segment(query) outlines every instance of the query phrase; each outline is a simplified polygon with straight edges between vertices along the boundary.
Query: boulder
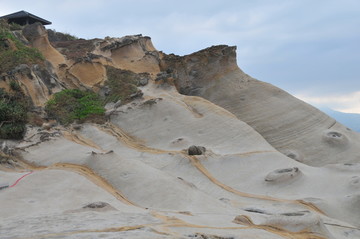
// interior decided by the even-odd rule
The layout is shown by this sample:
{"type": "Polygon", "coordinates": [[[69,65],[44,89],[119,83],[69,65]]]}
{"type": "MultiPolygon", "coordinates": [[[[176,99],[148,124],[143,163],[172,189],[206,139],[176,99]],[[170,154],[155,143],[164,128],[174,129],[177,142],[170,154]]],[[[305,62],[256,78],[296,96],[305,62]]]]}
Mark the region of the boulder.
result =
{"type": "Polygon", "coordinates": [[[197,146],[193,145],[189,147],[188,150],[188,155],[201,155],[205,154],[206,150],[206,148],[202,146],[197,146]]]}
{"type": "Polygon", "coordinates": [[[141,78],[138,82],[139,86],[144,86],[148,84],[149,80],[149,78],[141,78]]]}

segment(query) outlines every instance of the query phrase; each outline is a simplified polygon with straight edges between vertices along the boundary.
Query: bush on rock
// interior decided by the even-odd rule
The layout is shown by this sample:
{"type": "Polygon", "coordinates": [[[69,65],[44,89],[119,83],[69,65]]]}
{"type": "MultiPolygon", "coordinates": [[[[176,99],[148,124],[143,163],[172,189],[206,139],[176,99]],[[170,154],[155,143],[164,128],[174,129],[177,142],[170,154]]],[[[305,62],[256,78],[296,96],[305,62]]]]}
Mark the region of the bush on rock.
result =
{"type": "Polygon", "coordinates": [[[103,119],[105,111],[103,103],[97,94],[89,91],[83,91],[76,89],[67,89],[60,92],[54,94],[52,99],[51,99],[46,103],[45,110],[50,118],[53,118],[65,125],[69,124],[77,120],[82,121],[103,119]]]}

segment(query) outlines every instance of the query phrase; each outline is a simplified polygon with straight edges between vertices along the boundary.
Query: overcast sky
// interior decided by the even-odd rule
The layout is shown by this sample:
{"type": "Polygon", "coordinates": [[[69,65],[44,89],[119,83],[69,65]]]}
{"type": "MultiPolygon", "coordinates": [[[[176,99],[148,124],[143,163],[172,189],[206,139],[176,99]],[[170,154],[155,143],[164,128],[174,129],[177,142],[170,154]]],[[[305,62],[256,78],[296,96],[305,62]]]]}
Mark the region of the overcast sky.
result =
{"type": "Polygon", "coordinates": [[[345,112],[360,112],[360,0],[354,0],[209,0],[64,0],[60,1],[48,0],[0,0],[0,16],[22,10],[27,11],[53,22],[48,28],[72,34],[84,38],[102,38],[106,36],[117,37],[140,33],[151,37],[155,47],[163,52],[181,55],[188,54],[213,45],[224,44],[237,46],[237,58],[239,67],[254,78],[273,84],[310,103],[328,107],[345,112]]]}

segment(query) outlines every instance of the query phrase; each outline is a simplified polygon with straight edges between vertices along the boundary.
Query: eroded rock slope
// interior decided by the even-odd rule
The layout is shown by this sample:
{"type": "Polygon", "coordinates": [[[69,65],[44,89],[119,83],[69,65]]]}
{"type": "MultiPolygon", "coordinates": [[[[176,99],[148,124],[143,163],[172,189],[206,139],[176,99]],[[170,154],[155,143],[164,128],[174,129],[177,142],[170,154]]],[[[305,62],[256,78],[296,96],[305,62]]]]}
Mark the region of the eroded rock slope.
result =
{"type": "Polygon", "coordinates": [[[45,28],[39,25],[30,25],[24,34],[29,44],[39,49],[47,59],[47,65],[39,70],[36,65],[3,75],[4,88],[7,81],[16,80],[36,105],[41,108],[54,92],[70,88],[89,89],[104,95],[112,93],[107,84],[109,67],[119,69],[116,74],[137,74],[139,91],[124,100],[107,104],[107,121],[100,123],[87,123],[64,126],[54,123],[45,127],[29,126],[22,141],[3,141],[0,169],[0,201],[2,206],[0,228],[1,238],[268,238],[293,238],[297,239],[324,238],[360,238],[360,211],[359,206],[360,170],[359,135],[349,130],[318,110],[271,85],[254,79],[242,72],[237,65],[235,47],[214,46],[186,56],[167,55],[155,49],[149,37],[138,36],[87,40],[82,39],[64,42],[49,42],[45,28]]]}

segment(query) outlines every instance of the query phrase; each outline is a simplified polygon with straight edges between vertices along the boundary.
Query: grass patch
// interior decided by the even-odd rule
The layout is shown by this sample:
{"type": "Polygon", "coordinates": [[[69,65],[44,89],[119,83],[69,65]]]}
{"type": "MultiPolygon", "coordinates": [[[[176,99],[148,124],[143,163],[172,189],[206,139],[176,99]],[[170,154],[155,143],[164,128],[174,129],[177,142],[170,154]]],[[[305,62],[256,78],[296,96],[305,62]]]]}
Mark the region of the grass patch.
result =
{"type": "Polygon", "coordinates": [[[68,33],[58,32],[54,29],[49,29],[47,30],[48,36],[48,38],[50,42],[67,41],[69,41],[78,40],[79,38],[75,36],[68,33]]]}
{"type": "Polygon", "coordinates": [[[9,29],[12,31],[16,31],[24,29],[22,28],[24,27],[16,23],[10,23],[9,25],[9,29]]]}
{"type": "Polygon", "coordinates": [[[11,70],[17,66],[21,64],[26,64],[30,65],[35,64],[42,64],[45,59],[41,53],[35,48],[32,48],[25,45],[11,33],[10,29],[10,25],[3,21],[1,21],[0,24],[0,73],[7,72],[11,70]]]}
{"type": "Polygon", "coordinates": [[[45,110],[50,118],[56,119],[58,121],[62,124],[67,125],[75,121],[76,120],[81,122],[94,120],[98,121],[100,119],[104,118],[105,109],[104,108],[103,103],[97,94],[89,91],[83,91],[76,89],[67,89],[60,92],[54,94],[52,98],[46,103],[45,110]]]}
{"type": "Polygon", "coordinates": [[[124,103],[130,102],[130,96],[140,91],[136,86],[139,86],[140,76],[132,71],[123,70],[115,68],[110,66],[106,66],[107,80],[104,85],[109,87],[110,91],[105,97],[105,103],[114,102],[120,100],[124,103]]]}

